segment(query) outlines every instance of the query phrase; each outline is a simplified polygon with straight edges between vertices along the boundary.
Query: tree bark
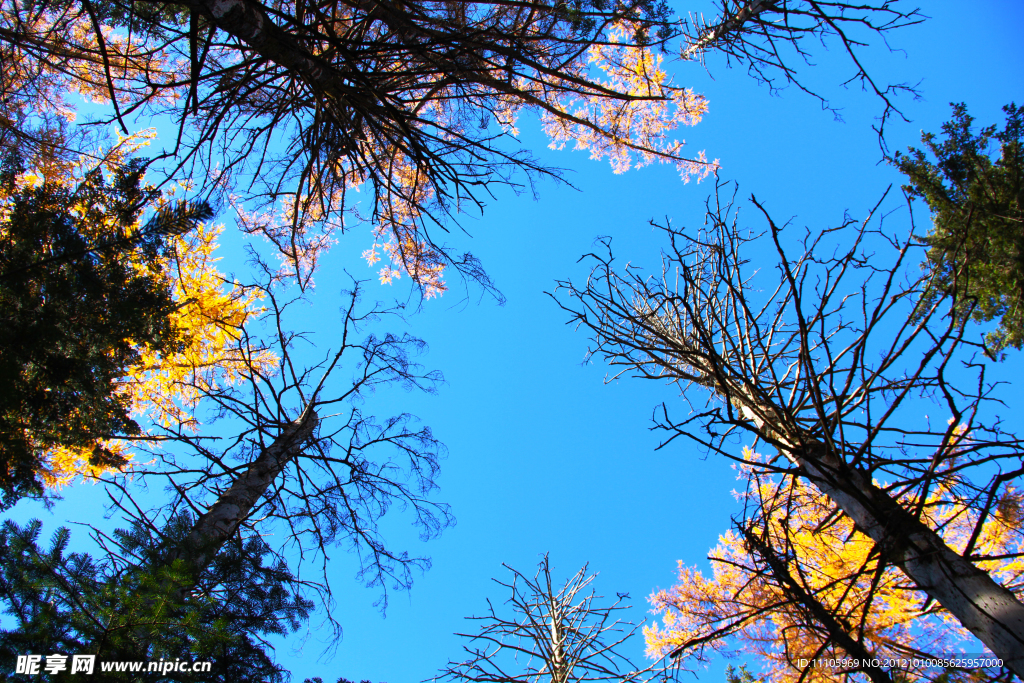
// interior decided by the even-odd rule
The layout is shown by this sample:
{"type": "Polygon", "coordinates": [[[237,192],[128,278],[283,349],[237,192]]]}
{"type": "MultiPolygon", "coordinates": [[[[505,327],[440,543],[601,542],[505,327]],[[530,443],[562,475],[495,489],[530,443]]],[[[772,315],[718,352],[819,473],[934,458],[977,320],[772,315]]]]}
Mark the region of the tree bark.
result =
{"type": "Polygon", "coordinates": [[[248,516],[254,506],[285,467],[301,450],[318,424],[318,415],[308,406],[305,411],[293,422],[284,427],[271,444],[266,447],[244,473],[234,480],[231,485],[196,523],[181,545],[172,553],[171,560],[181,558],[186,560],[194,578],[200,576],[226,541],[235,534],[239,526],[248,516]]]}
{"type": "Polygon", "coordinates": [[[748,391],[723,391],[720,383],[717,388],[765,433],[772,435],[781,453],[804,472],[809,480],[856,524],[859,530],[878,544],[885,557],[901,568],[920,589],[932,597],[955,617],[1018,676],[1024,678],[1024,606],[1012,592],[1000,585],[987,573],[951,549],[940,536],[873,483],[870,478],[838,457],[823,443],[803,433],[785,434],[793,431],[780,416],[781,412],[769,404],[751,398],[748,391]]]}
{"type": "MultiPolygon", "coordinates": [[[[730,15],[723,14],[719,23],[711,27],[705,27],[702,35],[681,53],[682,59],[695,59],[698,55],[711,47],[729,33],[739,31],[747,21],[759,15],[773,4],[772,0],[752,0],[739,7],[737,11],[730,15]]],[[[723,2],[723,12],[725,7],[723,2]]]]}

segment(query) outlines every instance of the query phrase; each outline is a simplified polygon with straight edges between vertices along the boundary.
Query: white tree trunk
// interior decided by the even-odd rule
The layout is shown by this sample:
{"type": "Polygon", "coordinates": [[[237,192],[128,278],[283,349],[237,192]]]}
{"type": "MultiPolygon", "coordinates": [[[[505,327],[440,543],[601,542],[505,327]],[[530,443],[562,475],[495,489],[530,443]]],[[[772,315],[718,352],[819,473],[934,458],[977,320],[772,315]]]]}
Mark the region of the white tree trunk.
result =
{"type": "Polygon", "coordinates": [[[733,14],[724,14],[725,8],[723,3],[723,15],[719,18],[719,22],[712,26],[705,26],[697,39],[693,41],[681,54],[682,59],[698,59],[701,53],[714,46],[714,44],[730,33],[739,31],[748,20],[757,16],[771,5],[771,0],[752,0],[740,6],[733,14]]]}

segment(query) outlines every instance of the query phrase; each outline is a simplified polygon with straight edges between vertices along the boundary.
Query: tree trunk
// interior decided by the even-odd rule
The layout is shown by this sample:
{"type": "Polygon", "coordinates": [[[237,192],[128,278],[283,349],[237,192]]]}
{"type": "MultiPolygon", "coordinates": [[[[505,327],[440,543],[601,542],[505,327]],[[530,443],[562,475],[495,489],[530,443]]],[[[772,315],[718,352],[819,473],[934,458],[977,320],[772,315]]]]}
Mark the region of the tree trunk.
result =
{"type": "Polygon", "coordinates": [[[785,456],[805,473],[808,479],[857,525],[858,529],[877,543],[885,558],[897,565],[923,591],[932,597],[993,652],[1017,676],[1024,678],[1024,606],[1012,592],[997,583],[991,576],[951,549],[940,536],[880,489],[862,472],[839,458],[823,443],[793,429],[780,417],[783,413],[770,404],[750,398],[749,391],[725,391],[736,406],[759,427],[759,431],[771,434],[785,456]]]}
{"type": "Polygon", "coordinates": [[[1000,585],[987,573],[951,549],[940,536],[880,489],[859,469],[852,467],[825,444],[807,433],[753,383],[733,379],[734,375],[723,371],[727,366],[712,348],[707,351],[675,334],[672,322],[664,320],[648,308],[639,308],[639,312],[652,327],[652,331],[661,341],[669,344],[683,369],[681,376],[710,389],[726,400],[757,428],[753,431],[773,445],[870,538],[878,545],[884,557],[896,565],[924,591],[955,617],[1016,675],[1024,680],[1024,606],[1012,592],[1000,585]]]}
{"type": "Polygon", "coordinates": [[[262,56],[285,68],[301,74],[314,82],[322,81],[327,65],[317,63],[309,51],[296,44],[294,40],[268,17],[260,3],[249,0],[186,0],[180,4],[186,5],[195,13],[204,15],[218,28],[242,41],[262,56]]]}
{"type": "Polygon", "coordinates": [[[181,545],[172,552],[171,560],[182,558],[187,561],[194,577],[198,578],[214,558],[221,547],[237,530],[240,524],[245,520],[256,503],[265,493],[274,480],[297,454],[309,439],[318,423],[318,415],[309,406],[296,420],[283,428],[277,438],[261,452],[244,473],[234,480],[231,485],[197,521],[181,545]]]}

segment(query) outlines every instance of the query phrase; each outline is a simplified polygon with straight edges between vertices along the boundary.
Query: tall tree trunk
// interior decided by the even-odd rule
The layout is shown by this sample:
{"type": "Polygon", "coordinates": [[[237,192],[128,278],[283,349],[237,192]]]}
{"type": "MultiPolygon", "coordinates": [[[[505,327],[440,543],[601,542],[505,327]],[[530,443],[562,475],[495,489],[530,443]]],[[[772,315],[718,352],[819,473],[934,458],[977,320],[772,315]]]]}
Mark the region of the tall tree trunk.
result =
{"type": "Polygon", "coordinates": [[[280,433],[214,503],[207,512],[197,519],[192,529],[181,545],[171,553],[171,560],[181,558],[186,560],[194,577],[198,577],[207,567],[227,540],[235,534],[239,526],[248,516],[252,509],[289,462],[298,454],[309,439],[318,423],[318,417],[312,407],[307,407],[297,419],[283,428],[280,433]]]}
{"type": "Polygon", "coordinates": [[[988,574],[950,548],[939,535],[873,483],[869,477],[840,458],[825,444],[796,428],[784,413],[767,401],[755,399],[749,389],[730,386],[730,382],[716,382],[716,389],[756,425],[761,433],[771,435],[781,453],[804,472],[809,480],[857,525],[858,529],[877,543],[885,558],[897,565],[921,589],[937,601],[1020,677],[1024,678],[1024,606],[1012,592],[1000,585],[988,574]]]}
{"type": "Polygon", "coordinates": [[[643,319],[650,334],[671,349],[667,365],[678,367],[680,376],[706,387],[727,401],[755,427],[754,432],[774,446],[869,537],[876,543],[886,559],[899,567],[919,588],[933,598],[993,652],[1018,677],[1024,678],[1024,606],[1013,593],[996,582],[992,577],[946,545],[942,537],[873,483],[869,475],[850,465],[825,443],[812,436],[784,409],[775,404],[753,380],[736,379],[727,361],[718,356],[713,344],[707,346],[697,337],[679,338],[679,324],[665,319],[642,304],[635,309],[643,319]]]}

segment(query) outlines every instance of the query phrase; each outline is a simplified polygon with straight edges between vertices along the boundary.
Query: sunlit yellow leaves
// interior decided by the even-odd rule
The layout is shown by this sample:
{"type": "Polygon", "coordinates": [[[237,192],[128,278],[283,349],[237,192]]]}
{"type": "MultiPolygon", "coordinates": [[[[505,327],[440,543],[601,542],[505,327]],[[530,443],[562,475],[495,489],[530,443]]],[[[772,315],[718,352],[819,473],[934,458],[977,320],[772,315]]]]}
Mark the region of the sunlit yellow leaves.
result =
{"type": "MultiPolygon", "coordinates": [[[[45,466],[41,473],[46,486],[54,488],[60,488],[73,482],[76,478],[81,477],[87,480],[94,480],[111,472],[111,467],[100,465],[95,465],[90,462],[91,452],[85,449],[81,449],[59,446],[49,450],[46,455],[45,466]]],[[[101,440],[98,445],[120,457],[126,462],[130,462],[133,458],[126,444],[118,440],[101,440]]]]}
{"type": "MultiPolygon", "coordinates": [[[[743,472],[752,479],[748,497],[769,509],[767,527],[754,528],[786,563],[788,575],[854,636],[861,636],[873,657],[918,656],[922,653],[952,653],[969,642],[970,634],[894,566],[880,566],[874,542],[859,532],[847,518],[835,515],[829,501],[809,485],[796,479],[782,483],[743,472]]],[[[724,653],[756,654],[764,664],[769,681],[836,681],[836,671],[809,668],[805,673],[793,663],[826,655],[849,656],[830,642],[826,628],[809,617],[807,605],[798,601],[738,532],[728,531],[710,555],[711,576],[679,563],[676,585],[650,596],[653,611],[661,616],[661,623],[644,628],[649,655],[664,655],[683,648],[684,657],[703,657],[705,648],[724,653]]],[[[923,506],[922,519],[958,552],[964,552],[978,519],[978,510],[956,497],[947,485],[935,485],[923,506]]],[[[1021,537],[1017,518],[1021,497],[1015,489],[1005,488],[995,512],[986,519],[972,549],[974,557],[997,557],[1021,551],[1021,537]]],[[[978,565],[1012,590],[1021,590],[1024,567],[1015,559],[979,560],[978,565]]],[[[922,680],[927,670],[907,671],[908,681],[922,680]]]]}
{"type": "Polygon", "coordinates": [[[164,358],[145,349],[142,362],[123,382],[122,389],[129,396],[135,413],[168,428],[194,428],[198,424],[193,412],[201,397],[216,388],[219,382],[234,382],[244,373],[255,370],[267,372],[274,361],[273,355],[260,351],[255,356],[242,353],[237,343],[247,322],[259,312],[260,293],[225,280],[215,267],[217,242],[222,227],[201,226],[196,230],[173,239],[167,268],[179,306],[172,316],[173,323],[182,332],[185,345],[183,351],[164,358]]]}
{"type": "Polygon", "coordinates": [[[593,159],[608,158],[616,174],[657,161],[675,161],[684,179],[704,178],[716,168],[717,163],[707,163],[703,152],[690,159],[681,158],[682,142],[671,139],[670,134],[681,126],[695,126],[707,111],[707,100],[691,90],[673,86],[670,77],[663,69],[663,57],[647,48],[622,43],[629,27],[619,24],[610,31],[609,44],[592,45],[588,53],[590,65],[604,73],[606,78],[597,81],[604,91],[576,92],[569,85],[552,101],[558,112],[544,112],[542,119],[545,131],[552,140],[551,148],[562,149],[567,142],[573,142],[577,150],[589,150],[593,159]]]}

